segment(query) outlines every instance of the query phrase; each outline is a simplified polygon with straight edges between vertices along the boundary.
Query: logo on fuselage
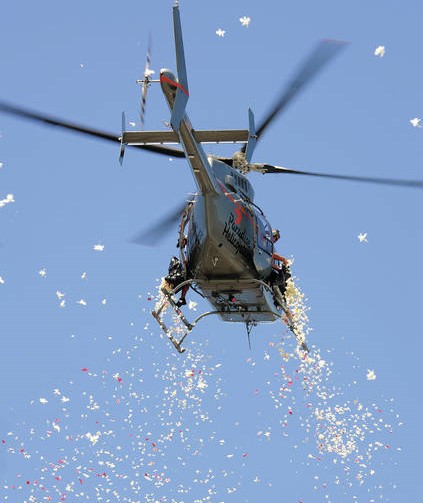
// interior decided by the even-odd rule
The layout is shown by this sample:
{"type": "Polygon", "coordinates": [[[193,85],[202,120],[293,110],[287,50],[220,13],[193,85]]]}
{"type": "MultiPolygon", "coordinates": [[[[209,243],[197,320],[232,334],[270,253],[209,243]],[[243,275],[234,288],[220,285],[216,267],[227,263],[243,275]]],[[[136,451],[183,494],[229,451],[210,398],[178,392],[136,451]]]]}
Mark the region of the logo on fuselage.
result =
{"type": "Polygon", "coordinates": [[[228,219],[224,224],[222,234],[229,243],[234,247],[236,251],[247,257],[251,256],[252,244],[252,240],[246,228],[241,228],[239,224],[240,223],[237,217],[231,212],[228,219]]]}

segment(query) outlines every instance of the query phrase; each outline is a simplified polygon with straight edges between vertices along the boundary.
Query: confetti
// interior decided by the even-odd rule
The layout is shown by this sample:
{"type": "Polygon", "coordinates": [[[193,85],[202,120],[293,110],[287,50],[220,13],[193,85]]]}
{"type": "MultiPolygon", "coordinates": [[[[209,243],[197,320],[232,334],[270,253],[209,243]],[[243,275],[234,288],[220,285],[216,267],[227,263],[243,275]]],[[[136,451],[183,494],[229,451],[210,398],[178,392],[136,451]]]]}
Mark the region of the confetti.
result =
{"type": "Polygon", "coordinates": [[[374,55],[376,56],[383,57],[385,54],[385,46],[378,46],[374,51],[374,55]]]}
{"type": "Polygon", "coordinates": [[[375,370],[367,370],[367,371],[366,379],[369,380],[374,380],[376,379],[376,375],[374,371],[375,370]]]}
{"type": "Polygon", "coordinates": [[[239,20],[243,27],[248,27],[251,21],[251,18],[246,16],[244,16],[239,19],[239,20]]]}
{"type": "Polygon", "coordinates": [[[4,284],[5,282],[4,278],[1,276],[0,277],[0,284],[4,284]]]}
{"type": "Polygon", "coordinates": [[[220,37],[224,37],[225,33],[226,33],[226,31],[220,28],[214,33],[220,37]]]}
{"type": "MultiPolygon", "coordinates": [[[[351,501],[381,501],[378,474],[387,457],[397,451],[388,411],[393,405],[366,404],[357,398],[348,397],[338,378],[334,381],[334,358],[329,349],[324,356],[315,347],[309,356],[298,350],[296,339],[285,329],[261,349],[255,348],[254,358],[241,359],[239,387],[232,381],[228,387],[223,375],[230,376],[233,371],[221,353],[218,360],[208,352],[203,333],[192,339],[183,358],[166,347],[166,336],[150,329],[148,320],[143,326],[129,319],[113,340],[119,341],[100,368],[79,366],[70,383],[62,382],[41,395],[42,413],[29,424],[27,418],[11,432],[1,434],[0,454],[11,456],[7,465],[15,467],[16,475],[0,485],[0,500],[5,501],[141,501],[148,503],[159,501],[226,501],[226,494],[236,494],[238,501],[247,501],[254,483],[270,489],[273,482],[266,474],[257,472],[255,443],[265,444],[267,449],[284,450],[298,469],[304,484],[322,488],[328,501],[344,501],[348,490],[351,501]],[[234,408],[233,393],[243,393],[248,386],[253,387],[234,408]],[[364,498],[355,498],[352,491],[367,482],[364,498]],[[333,481],[322,479],[329,465],[334,474],[333,481]],[[232,435],[235,428],[252,434],[232,435]],[[226,415],[228,404],[231,412],[226,415]]],[[[291,309],[303,324],[302,331],[309,335],[306,300],[297,284],[290,286],[291,309]]],[[[158,297],[149,293],[143,297],[147,313],[158,297]]],[[[83,359],[93,359],[91,352],[82,352],[83,359]]],[[[175,320],[174,331],[183,329],[175,320]]],[[[112,340],[105,332],[104,339],[112,340]]]]}
{"type": "Polygon", "coordinates": [[[93,250],[96,251],[103,251],[104,249],[104,245],[100,244],[97,244],[93,246],[93,250]]]}
{"type": "Polygon", "coordinates": [[[360,233],[357,237],[360,242],[366,242],[366,243],[368,242],[367,237],[367,232],[363,233],[360,233]]]}
{"type": "Polygon", "coordinates": [[[2,207],[6,205],[7,204],[15,202],[14,195],[12,194],[7,194],[7,196],[3,199],[0,200],[0,207],[2,207]]]}
{"type": "Polygon", "coordinates": [[[38,273],[41,277],[45,277],[47,274],[47,270],[44,268],[40,270],[39,269],[38,273]]]}
{"type": "Polygon", "coordinates": [[[409,121],[412,126],[417,128],[421,128],[422,127],[421,123],[421,119],[416,117],[409,121]]]}
{"type": "Polygon", "coordinates": [[[93,434],[92,434],[88,432],[85,435],[85,436],[91,443],[91,444],[95,445],[98,441],[101,435],[101,432],[98,431],[97,433],[93,434]]]}

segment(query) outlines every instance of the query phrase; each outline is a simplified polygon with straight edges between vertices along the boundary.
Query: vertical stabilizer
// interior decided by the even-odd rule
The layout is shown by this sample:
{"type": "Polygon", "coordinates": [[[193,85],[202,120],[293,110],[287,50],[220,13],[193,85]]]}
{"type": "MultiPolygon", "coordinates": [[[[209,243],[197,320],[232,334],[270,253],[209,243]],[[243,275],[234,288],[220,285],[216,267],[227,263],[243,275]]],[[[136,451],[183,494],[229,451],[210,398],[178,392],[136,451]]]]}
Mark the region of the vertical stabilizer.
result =
{"type": "Polygon", "coordinates": [[[246,160],[249,164],[250,162],[257,142],[257,138],[255,126],[254,115],[251,109],[248,110],[249,118],[249,133],[248,142],[246,148],[246,160]]]}
{"type": "Polygon", "coordinates": [[[174,32],[178,82],[175,101],[174,104],[171,117],[171,124],[174,130],[178,132],[181,120],[185,112],[185,108],[189,97],[188,84],[183,43],[179,7],[176,3],[173,8],[174,32]]]}

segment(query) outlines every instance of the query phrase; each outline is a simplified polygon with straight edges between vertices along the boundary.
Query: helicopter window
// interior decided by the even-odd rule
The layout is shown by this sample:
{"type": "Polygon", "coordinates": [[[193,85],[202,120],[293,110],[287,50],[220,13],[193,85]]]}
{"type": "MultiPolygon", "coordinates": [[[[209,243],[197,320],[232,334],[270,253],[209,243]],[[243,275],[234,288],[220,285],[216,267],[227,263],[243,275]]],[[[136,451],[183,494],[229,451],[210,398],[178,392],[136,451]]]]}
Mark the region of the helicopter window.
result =
{"type": "Polygon", "coordinates": [[[262,215],[256,213],[257,227],[257,243],[258,247],[270,255],[272,255],[273,251],[272,232],[272,228],[266,220],[262,215]]]}

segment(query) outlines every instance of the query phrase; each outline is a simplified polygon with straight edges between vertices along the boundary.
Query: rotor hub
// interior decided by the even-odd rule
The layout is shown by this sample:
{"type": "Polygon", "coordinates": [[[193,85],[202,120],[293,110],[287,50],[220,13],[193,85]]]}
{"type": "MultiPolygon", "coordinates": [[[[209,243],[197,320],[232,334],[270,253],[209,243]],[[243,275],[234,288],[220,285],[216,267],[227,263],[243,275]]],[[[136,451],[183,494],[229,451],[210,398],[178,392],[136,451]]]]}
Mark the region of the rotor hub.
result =
{"type": "Polygon", "coordinates": [[[239,152],[235,152],[232,158],[232,166],[243,174],[249,173],[250,169],[249,164],[246,158],[246,154],[241,151],[237,151],[239,152]]]}

